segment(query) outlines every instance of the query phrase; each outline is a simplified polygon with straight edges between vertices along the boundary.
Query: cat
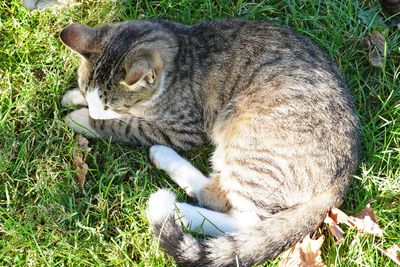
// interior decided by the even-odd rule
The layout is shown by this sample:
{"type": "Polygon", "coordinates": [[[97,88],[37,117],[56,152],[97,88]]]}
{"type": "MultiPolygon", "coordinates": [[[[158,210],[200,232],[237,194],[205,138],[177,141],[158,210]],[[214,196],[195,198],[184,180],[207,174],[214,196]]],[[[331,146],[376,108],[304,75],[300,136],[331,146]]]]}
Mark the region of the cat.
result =
{"type": "Polygon", "coordinates": [[[266,22],[235,20],[216,20],[188,26],[165,20],[138,20],[113,24],[107,24],[93,28],[77,24],[66,27],[60,34],[62,42],[81,56],[78,74],[79,87],[63,95],[62,103],[86,106],[69,113],[66,118],[67,125],[79,133],[135,145],[151,146],[150,157],[155,166],[165,171],[186,193],[197,201],[198,205],[177,202],[175,194],[163,188],[150,195],[147,214],[153,232],[166,252],[180,264],[186,266],[250,266],[276,257],[283,251],[317,229],[330,209],[341,204],[352,173],[355,169],[359,158],[360,142],[359,125],[350,93],[336,65],[308,39],[287,28],[266,22]],[[211,159],[213,171],[207,178],[174,150],[188,150],[211,142],[216,147],[211,159]],[[198,239],[181,230],[180,222],[191,231],[202,233],[210,238],[198,239]]]}

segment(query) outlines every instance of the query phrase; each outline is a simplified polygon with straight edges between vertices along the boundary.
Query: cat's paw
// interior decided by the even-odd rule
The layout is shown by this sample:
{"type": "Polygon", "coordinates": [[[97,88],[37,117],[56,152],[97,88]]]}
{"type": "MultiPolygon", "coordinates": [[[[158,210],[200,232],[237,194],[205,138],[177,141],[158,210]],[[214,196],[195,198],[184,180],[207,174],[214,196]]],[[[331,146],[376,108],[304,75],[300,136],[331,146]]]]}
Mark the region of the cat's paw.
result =
{"type": "Polygon", "coordinates": [[[150,159],[153,164],[158,168],[165,171],[171,178],[174,182],[178,184],[181,188],[185,190],[186,194],[192,197],[196,196],[204,187],[209,181],[204,175],[187,161],[178,154],[172,149],[166,146],[160,145],[155,145],[150,148],[150,159]]]}
{"type": "Polygon", "coordinates": [[[58,6],[62,6],[67,4],[70,2],[72,2],[72,0],[23,0],[23,4],[27,9],[32,10],[36,9],[41,10],[47,8],[58,6]]]}
{"type": "Polygon", "coordinates": [[[83,108],[74,111],[68,114],[65,118],[66,123],[68,127],[74,131],[74,132],[83,134],[88,137],[98,137],[98,135],[95,130],[91,125],[90,122],[89,111],[87,108],[83,108]]]}
{"type": "Polygon", "coordinates": [[[149,152],[150,159],[153,165],[158,168],[168,172],[172,170],[174,165],[175,166],[180,163],[188,163],[183,158],[172,149],[166,146],[160,145],[153,145],[150,149],[150,154],[149,152]]]}
{"type": "Polygon", "coordinates": [[[65,106],[72,105],[88,106],[88,105],[87,101],[82,92],[79,88],[76,88],[69,91],[64,94],[61,100],[61,105],[65,107],[65,106]]]}
{"type": "Polygon", "coordinates": [[[174,213],[176,200],[176,195],[172,192],[167,189],[160,189],[151,195],[148,202],[148,208],[146,214],[147,217],[152,223],[161,222],[174,213]]]}

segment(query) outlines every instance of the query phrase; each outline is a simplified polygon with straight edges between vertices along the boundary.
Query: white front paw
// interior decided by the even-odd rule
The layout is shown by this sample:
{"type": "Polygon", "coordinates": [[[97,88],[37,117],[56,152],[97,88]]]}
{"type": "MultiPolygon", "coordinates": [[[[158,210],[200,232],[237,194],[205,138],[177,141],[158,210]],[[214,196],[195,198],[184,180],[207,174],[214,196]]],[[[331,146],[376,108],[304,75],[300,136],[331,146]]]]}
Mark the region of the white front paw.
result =
{"type": "Polygon", "coordinates": [[[68,4],[69,1],[67,0],[23,0],[23,4],[27,9],[31,10],[36,9],[41,10],[47,8],[56,6],[60,6],[68,4]]]}
{"type": "Polygon", "coordinates": [[[179,163],[187,162],[182,157],[177,154],[174,150],[166,146],[160,145],[153,145],[150,149],[150,159],[154,166],[165,171],[170,172],[171,172],[174,166],[179,165],[179,163]]]}
{"type": "Polygon", "coordinates": [[[69,128],[71,128],[74,132],[79,133],[81,133],[89,137],[98,137],[98,135],[95,130],[91,125],[90,122],[89,111],[87,108],[83,108],[74,111],[70,113],[66,116],[65,120],[69,128]]]}
{"type": "Polygon", "coordinates": [[[82,92],[79,88],[75,88],[65,93],[62,98],[61,103],[62,106],[75,105],[88,106],[88,104],[82,92]]]}

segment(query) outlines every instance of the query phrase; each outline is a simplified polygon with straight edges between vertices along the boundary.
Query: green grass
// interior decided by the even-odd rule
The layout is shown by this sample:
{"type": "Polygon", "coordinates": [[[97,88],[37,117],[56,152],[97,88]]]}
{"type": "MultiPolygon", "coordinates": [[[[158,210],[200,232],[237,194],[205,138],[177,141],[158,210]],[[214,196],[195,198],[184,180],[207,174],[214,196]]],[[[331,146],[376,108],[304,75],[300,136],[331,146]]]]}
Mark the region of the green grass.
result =
{"type": "MultiPolygon", "coordinates": [[[[363,46],[363,37],[374,29],[383,29],[396,19],[382,13],[378,4],[371,1],[254,1],[241,1],[211,0],[205,1],[141,0],[128,2],[84,1],[60,10],[28,11],[22,8],[19,0],[0,1],[0,266],[86,266],[90,265],[109,266],[172,266],[174,262],[160,250],[150,233],[144,211],[149,194],[161,187],[169,187],[179,192],[181,199],[186,198],[163,173],[153,168],[149,162],[147,149],[122,146],[95,139],[89,143],[92,148],[87,161],[90,169],[87,177],[85,197],[76,180],[72,157],[77,148],[73,134],[62,121],[68,110],[60,106],[60,95],[76,84],[77,58],[59,42],[58,32],[73,21],[93,25],[100,23],[140,18],[166,18],[189,24],[206,19],[233,17],[272,21],[292,27],[313,40],[337,61],[352,91],[360,118],[363,136],[363,158],[343,207],[347,213],[354,214],[370,203],[387,235],[382,238],[361,234],[346,228],[345,242],[337,246],[325,226],[321,230],[327,237],[322,252],[325,264],[340,266],[394,266],[393,262],[383,255],[378,248],[385,248],[400,243],[400,52],[399,44],[400,30],[391,28],[388,32],[387,57],[384,68],[370,67],[367,51],[363,46]]],[[[206,148],[185,155],[204,171],[208,170],[207,159],[211,150],[206,148]]],[[[278,260],[264,264],[275,266],[278,260]]]]}

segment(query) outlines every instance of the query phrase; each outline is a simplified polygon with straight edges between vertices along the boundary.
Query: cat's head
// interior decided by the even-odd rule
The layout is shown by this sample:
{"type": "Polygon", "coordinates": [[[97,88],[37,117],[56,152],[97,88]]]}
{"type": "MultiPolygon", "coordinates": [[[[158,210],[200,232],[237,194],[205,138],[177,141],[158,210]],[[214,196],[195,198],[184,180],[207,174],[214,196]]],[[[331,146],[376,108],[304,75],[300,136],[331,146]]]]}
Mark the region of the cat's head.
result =
{"type": "Polygon", "coordinates": [[[63,43],[81,56],[81,62],[78,73],[79,88],[85,92],[91,114],[94,119],[112,118],[114,113],[123,114],[129,114],[136,105],[148,105],[162,92],[166,69],[175,52],[174,39],[160,25],[147,21],[135,21],[117,24],[108,24],[94,28],[78,24],[73,24],[67,27],[59,34],[63,43]]]}

